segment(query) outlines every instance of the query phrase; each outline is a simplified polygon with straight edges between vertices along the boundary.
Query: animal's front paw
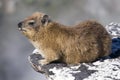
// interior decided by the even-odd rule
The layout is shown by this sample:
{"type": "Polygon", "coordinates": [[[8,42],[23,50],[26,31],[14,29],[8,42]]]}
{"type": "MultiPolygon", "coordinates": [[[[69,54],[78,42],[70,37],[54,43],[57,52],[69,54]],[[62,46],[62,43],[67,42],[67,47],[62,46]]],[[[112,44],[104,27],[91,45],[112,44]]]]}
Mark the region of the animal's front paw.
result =
{"type": "Polygon", "coordinates": [[[40,54],[38,49],[36,49],[31,53],[36,54],[40,54]]]}
{"type": "Polygon", "coordinates": [[[45,59],[41,59],[43,60],[39,60],[38,63],[43,66],[43,65],[47,65],[49,62],[45,59]]]}

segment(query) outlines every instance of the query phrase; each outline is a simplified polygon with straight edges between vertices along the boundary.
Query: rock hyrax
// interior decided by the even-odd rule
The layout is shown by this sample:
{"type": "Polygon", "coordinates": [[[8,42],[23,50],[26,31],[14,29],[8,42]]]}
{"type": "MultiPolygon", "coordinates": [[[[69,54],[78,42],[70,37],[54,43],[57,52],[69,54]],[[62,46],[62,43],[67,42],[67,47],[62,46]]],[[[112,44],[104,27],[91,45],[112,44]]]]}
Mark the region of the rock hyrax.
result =
{"type": "Polygon", "coordinates": [[[18,24],[19,29],[30,41],[34,46],[35,48],[39,50],[39,52],[42,56],[45,59],[40,60],[39,63],[43,65],[50,63],[50,62],[58,60],[58,61],[63,62],[69,64],[76,64],[84,62],[91,62],[101,57],[107,56],[110,54],[111,50],[111,38],[107,31],[106,30],[102,25],[95,21],[86,21],[82,22],[77,25],[73,26],[66,26],[51,20],[49,16],[45,14],[40,12],[36,12],[31,16],[27,18],[18,24]]]}

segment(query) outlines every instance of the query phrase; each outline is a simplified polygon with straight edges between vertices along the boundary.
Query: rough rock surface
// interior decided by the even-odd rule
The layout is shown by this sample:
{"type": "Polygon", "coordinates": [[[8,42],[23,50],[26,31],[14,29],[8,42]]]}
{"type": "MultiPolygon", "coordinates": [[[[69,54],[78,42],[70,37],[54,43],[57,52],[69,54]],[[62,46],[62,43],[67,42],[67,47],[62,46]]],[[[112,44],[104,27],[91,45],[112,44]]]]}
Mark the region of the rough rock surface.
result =
{"type": "Polygon", "coordinates": [[[49,80],[120,80],[120,50],[120,24],[114,23],[110,23],[110,24],[106,26],[107,31],[111,34],[112,38],[112,53],[110,54],[110,58],[108,59],[101,59],[92,63],[84,63],[77,65],[67,65],[63,63],[54,62],[50,64],[43,66],[42,67],[39,63],[38,65],[38,60],[42,59],[41,55],[37,54],[38,53],[37,50],[34,51],[32,55],[29,56],[29,60],[32,66],[36,71],[46,75],[48,79],[49,80]]]}

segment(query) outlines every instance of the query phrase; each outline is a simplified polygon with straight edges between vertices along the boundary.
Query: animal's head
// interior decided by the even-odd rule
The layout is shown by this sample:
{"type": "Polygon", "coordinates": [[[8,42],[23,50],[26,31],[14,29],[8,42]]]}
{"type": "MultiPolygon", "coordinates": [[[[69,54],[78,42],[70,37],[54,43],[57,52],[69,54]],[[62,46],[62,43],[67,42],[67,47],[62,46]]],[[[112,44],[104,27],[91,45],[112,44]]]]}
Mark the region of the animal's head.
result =
{"type": "Polygon", "coordinates": [[[50,20],[49,16],[43,13],[37,12],[35,13],[31,16],[30,16],[24,20],[19,23],[18,22],[18,27],[21,32],[26,36],[29,38],[32,37],[38,32],[42,29],[46,27],[44,26],[47,26],[51,20],[50,20]]]}

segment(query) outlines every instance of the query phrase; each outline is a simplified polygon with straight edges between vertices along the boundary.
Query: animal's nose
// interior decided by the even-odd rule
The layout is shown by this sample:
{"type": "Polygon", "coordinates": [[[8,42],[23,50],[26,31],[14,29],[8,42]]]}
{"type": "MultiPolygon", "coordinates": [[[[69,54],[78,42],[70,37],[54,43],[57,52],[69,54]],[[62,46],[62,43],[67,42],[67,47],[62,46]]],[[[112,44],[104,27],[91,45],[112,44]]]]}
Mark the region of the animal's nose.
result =
{"type": "Polygon", "coordinates": [[[23,23],[24,22],[20,22],[19,24],[18,22],[18,28],[21,28],[23,23]]]}

